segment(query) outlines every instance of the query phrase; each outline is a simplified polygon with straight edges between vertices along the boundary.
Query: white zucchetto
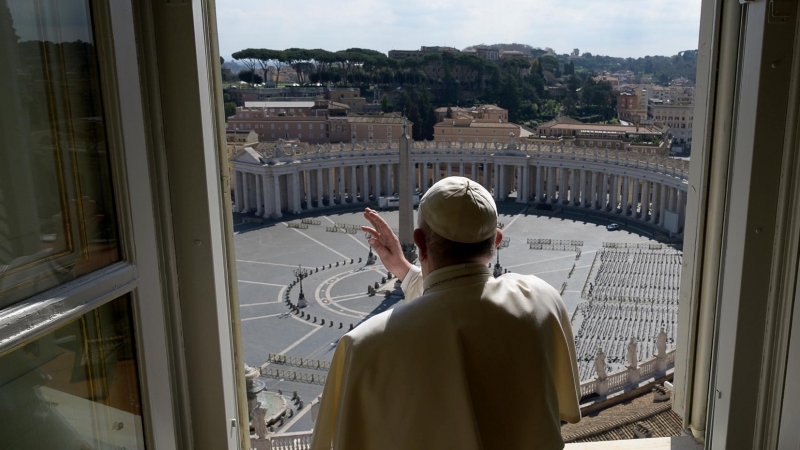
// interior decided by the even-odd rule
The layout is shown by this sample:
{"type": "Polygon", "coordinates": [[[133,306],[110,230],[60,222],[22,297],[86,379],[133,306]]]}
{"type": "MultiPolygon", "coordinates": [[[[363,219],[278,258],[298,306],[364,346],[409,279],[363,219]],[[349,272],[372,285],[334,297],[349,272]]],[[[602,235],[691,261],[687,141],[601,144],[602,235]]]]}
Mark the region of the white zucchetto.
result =
{"type": "Polygon", "coordinates": [[[432,230],[444,238],[455,242],[466,243],[477,243],[493,237],[497,228],[497,210],[496,205],[490,193],[478,183],[464,177],[451,176],[443,179],[434,184],[421,199],[419,205],[419,214],[432,230]]]}

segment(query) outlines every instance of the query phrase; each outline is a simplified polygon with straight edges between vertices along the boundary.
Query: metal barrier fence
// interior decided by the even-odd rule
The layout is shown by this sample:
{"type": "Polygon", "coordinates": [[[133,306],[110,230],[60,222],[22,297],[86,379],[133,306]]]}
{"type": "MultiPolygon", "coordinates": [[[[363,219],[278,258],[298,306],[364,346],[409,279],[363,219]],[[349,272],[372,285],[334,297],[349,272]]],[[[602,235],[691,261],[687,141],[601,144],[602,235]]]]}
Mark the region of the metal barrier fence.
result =
{"type": "Polygon", "coordinates": [[[573,251],[579,254],[581,248],[576,246],[560,245],[536,244],[530,244],[528,249],[535,250],[544,250],[567,251],[573,251]]]}
{"type": "Polygon", "coordinates": [[[626,243],[604,242],[601,247],[608,248],[631,248],[638,249],[661,250],[676,250],[675,246],[673,245],[658,243],[626,243]]]}
{"type": "Polygon", "coordinates": [[[269,353],[267,363],[277,364],[320,370],[330,370],[330,362],[305,358],[300,358],[277,354],[273,354],[269,353]]]}
{"type": "Polygon", "coordinates": [[[307,229],[309,228],[308,224],[302,223],[292,222],[290,222],[287,224],[288,228],[307,229]]]}
{"type": "Polygon", "coordinates": [[[321,225],[321,221],[316,219],[303,219],[302,218],[301,223],[309,225],[321,225]]]}
{"type": "Polygon", "coordinates": [[[326,231],[329,232],[349,234],[353,235],[358,233],[358,229],[350,229],[342,228],[335,226],[331,226],[333,227],[326,227],[326,231]]]}
{"type": "Polygon", "coordinates": [[[334,226],[338,228],[347,229],[360,230],[360,225],[353,224],[339,223],[335,223],[334,226]]]}
{"type": "Polygon", "coordinates": [[[282,379],[288,381],[293,381],[310,384],[324,385],[327,377],[324,375],[296,372],[297,371],[290,370],[267,368],[262,368],[262,376],[275,379],[282,379]]]}
{"type": "Polygon", "coordinates": [[[583,246],[585,241],[575,240],[566,240],[546,239],[542,239],[531,238],[527,239],[527,244],[540,245],[552,245],[575,246],[583,246]]]}

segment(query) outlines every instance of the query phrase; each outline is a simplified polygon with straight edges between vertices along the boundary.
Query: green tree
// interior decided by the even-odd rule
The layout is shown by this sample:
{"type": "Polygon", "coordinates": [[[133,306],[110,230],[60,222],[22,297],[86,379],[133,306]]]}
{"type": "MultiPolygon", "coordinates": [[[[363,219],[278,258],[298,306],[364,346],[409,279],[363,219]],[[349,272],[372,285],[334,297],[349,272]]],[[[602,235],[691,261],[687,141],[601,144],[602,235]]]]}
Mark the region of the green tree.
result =
{"type": "Polygon", "coordinates": [[[252,84],[259,84],[263,81],[262,77],[250,70],[239,71],[238,76],[240,80],[252,84]]]}
{"type": "Polygon", "coordinates": [[[225,116],[227,120],[227,118],[235,115],[236,113],[236,104],[233,102],[225,102],[224,105],[225,116]]]}
{"type": "Polygon", "coordinates": [[[514,122],[518,120],[518,116],[520,105],[520,92],[516,77],[510,74],[505,74],[502,79],[502,83],[498,105],[508,110],[509,114],[509,121],[514,122]]]}
{"type": "Polygon", "coordinates": [[[385,113],[389,113],[392,112],[392,107],[391,102],[388,96],[384,93],[381,97],[381,111],[385,113]]]}

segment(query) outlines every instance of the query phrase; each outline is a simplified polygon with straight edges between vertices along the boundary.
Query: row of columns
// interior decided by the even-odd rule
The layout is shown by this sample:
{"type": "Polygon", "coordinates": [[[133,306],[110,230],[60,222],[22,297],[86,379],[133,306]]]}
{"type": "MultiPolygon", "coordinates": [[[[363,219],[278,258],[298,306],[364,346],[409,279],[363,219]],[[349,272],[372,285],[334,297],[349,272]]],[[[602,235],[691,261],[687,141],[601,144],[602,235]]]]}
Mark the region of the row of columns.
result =
{"type": "MultiPolygon", "coordinates": [[[[443,177],[457,175],[469,177],[493,193],[495,201],[504,201],[515,191],[518,203],[536,202],[584,207],[646,220],[655,225],[676,229],[681,228],[685,218],[686,192],[677,187],[623,174],[614,174],[592,170],[482,162],[442,162],[428,163],[423,162],[415,164],[414,184],[420,195],[443,177]],[[666,223],[676,219],[677,224],[666,223]]],[[[283,211],[297,213],[325,205],[368,202],[371,195],[374,198],[398,192],[399,163],[385,163],[295,170],[285,174],[260,174],[239,170],[234,170],[235,188],[235,211],[250,213],[266,217],[281,217],[283,211]]]]}

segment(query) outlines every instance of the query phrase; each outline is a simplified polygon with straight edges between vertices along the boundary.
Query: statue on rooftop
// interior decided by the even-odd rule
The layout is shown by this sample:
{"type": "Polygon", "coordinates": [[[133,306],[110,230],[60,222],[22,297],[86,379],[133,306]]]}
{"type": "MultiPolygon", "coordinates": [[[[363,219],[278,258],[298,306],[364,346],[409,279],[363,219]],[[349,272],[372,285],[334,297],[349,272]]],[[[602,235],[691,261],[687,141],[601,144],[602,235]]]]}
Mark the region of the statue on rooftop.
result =
{"type": "Polygon", "coordinates": [[[666,358],[666,342],[667,336],[664,327],[660,327],[662,328],[657,336],[656,343],[657,354],[655,355],[659,358],[666,358]]]}
{"type": "Polygon", "coordinates": [[[627,354],[628,368],[633,369],[638,369],[637,343],[632,335],[627,346],[627,354]]]}
{"type": "Polygon", "coordinates": [[[606,367],[606,356],[602,349],[603,348],[599,348],[594,361],[595,369],[597,376],[598,380],[604,380],[607,378],[606,367]]]}

